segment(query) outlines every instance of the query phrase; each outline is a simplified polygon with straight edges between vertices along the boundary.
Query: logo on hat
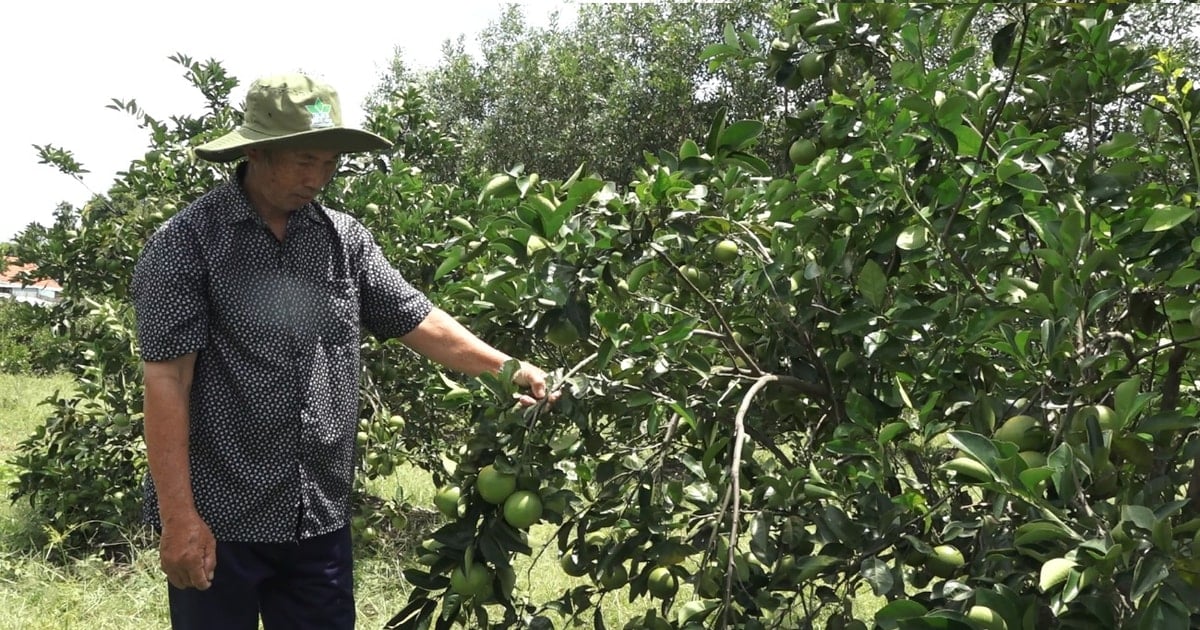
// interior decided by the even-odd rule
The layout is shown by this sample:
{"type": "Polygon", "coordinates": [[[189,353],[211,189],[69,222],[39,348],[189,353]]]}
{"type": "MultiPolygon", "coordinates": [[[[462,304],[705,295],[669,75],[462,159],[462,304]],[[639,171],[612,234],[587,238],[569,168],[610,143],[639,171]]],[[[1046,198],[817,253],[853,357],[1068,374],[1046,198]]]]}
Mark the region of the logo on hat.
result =
{"type": "Polygon", "coordinates": [[[331,106],[318,99],[314,104],[305,106],[311,117],[310,128],[315,129],[333,127],[334,123],[331,113],[332,109],[331,106]]]}

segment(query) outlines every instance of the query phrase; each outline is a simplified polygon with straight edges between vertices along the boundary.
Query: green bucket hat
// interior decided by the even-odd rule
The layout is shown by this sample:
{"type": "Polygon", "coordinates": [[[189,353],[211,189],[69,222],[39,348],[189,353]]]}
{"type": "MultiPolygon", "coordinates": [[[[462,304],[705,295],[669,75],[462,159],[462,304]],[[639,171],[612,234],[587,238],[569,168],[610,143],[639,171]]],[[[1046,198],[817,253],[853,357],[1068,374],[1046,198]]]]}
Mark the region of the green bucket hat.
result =
{"type": "Polygon", "coordinates": [[[338,96],[333,88],[301,74],[284,74],[255,80],[247,92],[243,124],[232,132],[195,148],[195,154],[202,159],[215,162],[228,162],[240,158],[247,147],[264,146],[331,150],[343,153],[378,150],[390,147],[392,142],[367,131],[343,127],[338,96]]]}

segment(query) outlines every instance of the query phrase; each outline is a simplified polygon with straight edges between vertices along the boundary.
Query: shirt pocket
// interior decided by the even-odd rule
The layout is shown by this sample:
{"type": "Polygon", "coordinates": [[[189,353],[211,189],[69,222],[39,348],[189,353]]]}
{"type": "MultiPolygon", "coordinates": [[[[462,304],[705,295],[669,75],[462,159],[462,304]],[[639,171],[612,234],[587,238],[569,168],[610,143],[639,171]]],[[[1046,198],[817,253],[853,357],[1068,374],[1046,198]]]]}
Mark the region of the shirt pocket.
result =
{"type": "Polygon", "coordinates": [[[336,345],[357,344],[360,340],[360,304],[357,283],[350,279],[335,279],[328,282],[328,300],[325,320],[322,333],[327,340],[336,345]]]}

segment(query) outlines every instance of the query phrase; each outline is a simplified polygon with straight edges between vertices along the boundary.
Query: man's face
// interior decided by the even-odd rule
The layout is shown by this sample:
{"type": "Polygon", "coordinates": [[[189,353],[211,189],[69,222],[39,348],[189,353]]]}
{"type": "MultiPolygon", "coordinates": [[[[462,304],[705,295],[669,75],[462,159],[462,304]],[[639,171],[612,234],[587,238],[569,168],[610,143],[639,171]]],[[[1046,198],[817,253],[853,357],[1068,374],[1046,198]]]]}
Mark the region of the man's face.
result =
{"type": "Polygon", "coordinates": [[[334,151],[310,149],[279,149],[265,150],[256,148],[247,151],[255,179],[254,186],[262,196],[274,209],[290,212],[312,201],[329,181],[337,170],[340,154],[334,151]]]}

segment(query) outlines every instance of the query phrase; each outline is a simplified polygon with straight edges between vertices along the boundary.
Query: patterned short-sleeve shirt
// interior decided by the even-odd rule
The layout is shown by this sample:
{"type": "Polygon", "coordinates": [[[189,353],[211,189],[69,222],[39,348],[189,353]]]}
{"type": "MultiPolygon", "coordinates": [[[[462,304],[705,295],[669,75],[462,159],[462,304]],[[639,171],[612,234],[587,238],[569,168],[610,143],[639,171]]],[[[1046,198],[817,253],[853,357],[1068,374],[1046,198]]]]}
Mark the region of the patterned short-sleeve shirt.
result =
{"type": "MultiPolygon", "coordinates": [[[[389,264],[368,231],[354,218],[312,202],[292,213],[280,242],[254,210],[240,184],[243,166],[236,177],[210,192],[170,219],[150,238],[135,269],[132,288],[142,360],[154,363],[197,352],[189,405],[190,475],[197,509],[219,541],[288,542],[333,531],[348,524],[357,428],[361,327],[381,339],[402,336],[420,324],[433,305],[389,264]]],[[[153,479],[146,478],[146,518],[152,525],[161,525],[153,479]]]]}

